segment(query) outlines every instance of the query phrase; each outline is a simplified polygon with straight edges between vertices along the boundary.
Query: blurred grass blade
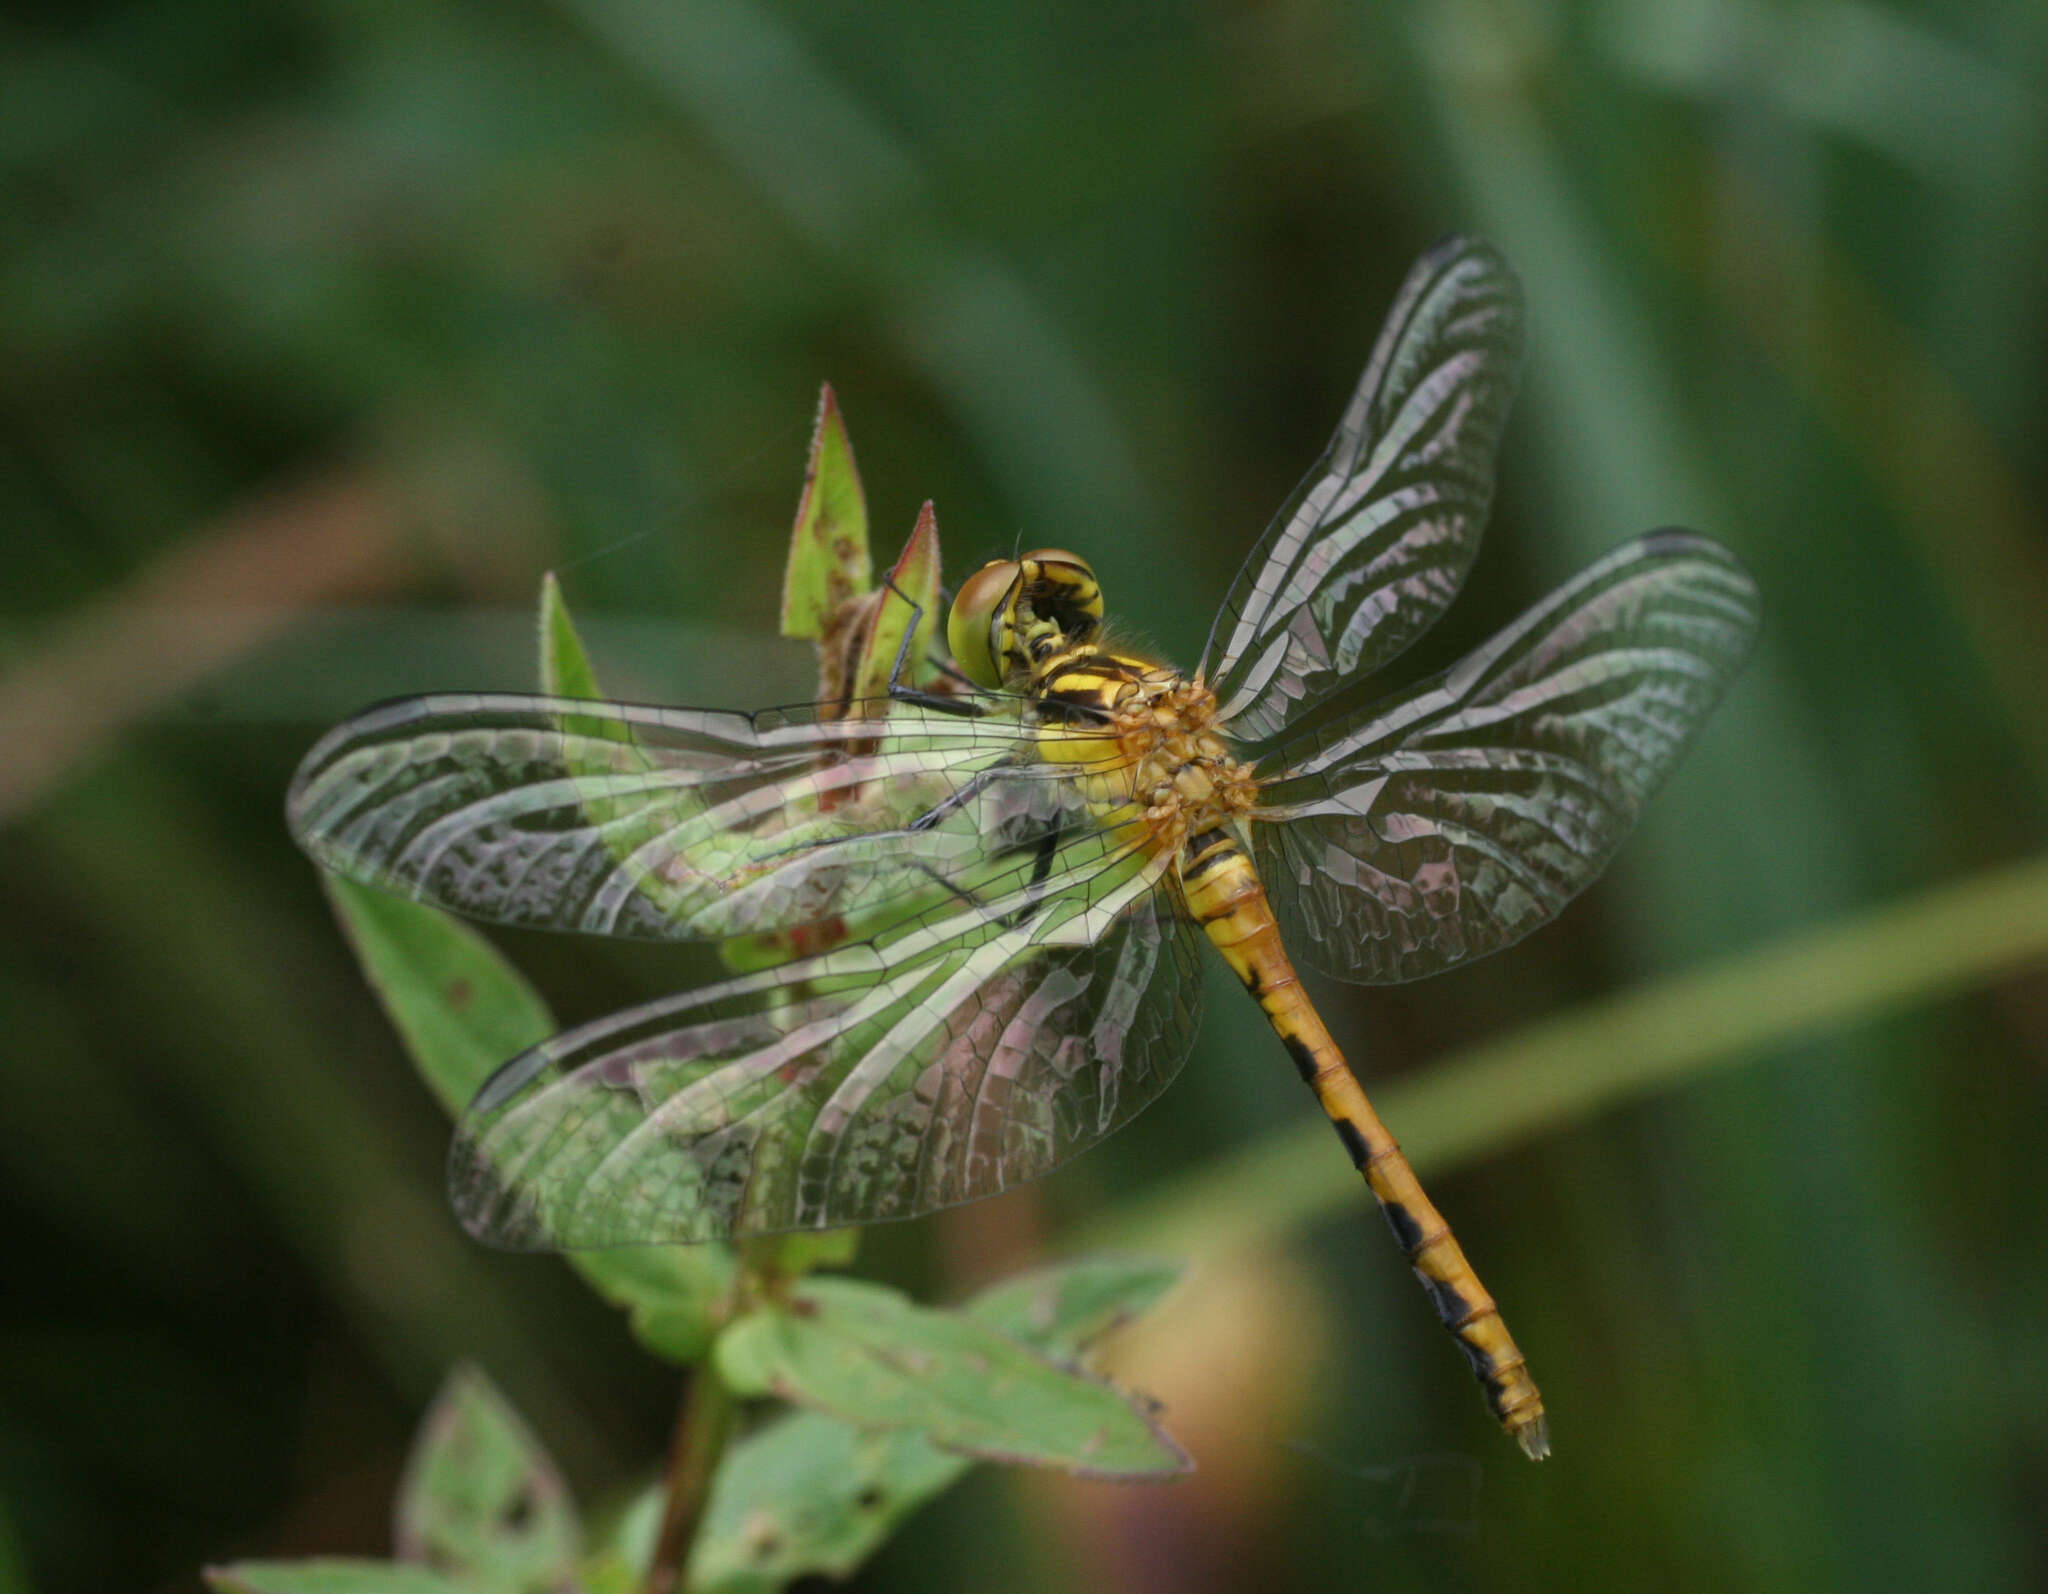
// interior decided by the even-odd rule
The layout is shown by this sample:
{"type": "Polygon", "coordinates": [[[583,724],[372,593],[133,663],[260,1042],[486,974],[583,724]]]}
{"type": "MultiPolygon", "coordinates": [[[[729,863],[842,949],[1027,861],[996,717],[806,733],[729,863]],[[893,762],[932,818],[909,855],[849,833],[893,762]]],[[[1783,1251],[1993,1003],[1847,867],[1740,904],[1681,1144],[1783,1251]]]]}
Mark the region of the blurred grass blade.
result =
{"type": "Polygon", "coordinates": [[[329,1558],[284,1562],[243,1562],[205,1570],[205,1578],[216,1594],[478,1594],[474,1586],[424,1566],[355,1559],[329,1558]]]}
{"type": "MultiPolygon", "coordinates": [[[[1449,1167],[1814,1031],[1954,993],[2048,955],[2048,856],[1946,887],[1581,1007],[1455,1056],[1376,1093],[1417,1168],[1449,1167]]],[[[1081,1230],[1077,1247],[1116,1246],[1214,1256],[1259,1244],[1321,1217],[1358,1208],[1357,1175],[1329,1149],[1324,1125],[1304,1122],[1081,1230]]]]}
{"type": "Polygon", "coordinates": [[[399,1490],[394,1533],[396,1559],[433,1568],[477,1587],[533,1594],[570,1585],[581,1550],[581,1536],[573,1502],[556,1466],[504,1397],[476,1367],[465,1365],[455,1369],[423,1420],[399,1490]]]}
{"type": "Polygon", "coordinates": [[[1159,555],[1158,582],[1177,601],[1194,601],[1195,591],[1184,562],[1164,557],[1170,547],[1153,497],[1136,466],[1122,423],[1083,360],[1068,325],[1050,312],[1030,281],[972,231],[955,225],[915,148],[896,136],[889,117],[859,95],[854,74],[839,72],[812,44],[798,14],[741,0],[703,0],[686,8],[651,0],[563,0],[562,8],[717,146],[795,231],[873,302],[873,312],[969,431],[1012,502],[1048,522],[1077,504],[1159,555]]]}
{"type": "MultiPolygon", "coordinates": [[[[358,597],[402,584],[410,563],[397,527],[406,509],[383,479],[362,471],[345,470],[257,495],[238,510],[161,553],[132,578],[39,632],[34,651],[21,651],[18,637],[10,637],[0,678],[0,725],[9,753],[0,763],[0,822],[26,810],[127,726],[283,633],[307,608],[338,597],[358,597]],[[203,604],[211,613],[209,625],[191,625],[190,612],[203,604]]],[[[25,631],[11,615],[9,630],[25,631]]]]}

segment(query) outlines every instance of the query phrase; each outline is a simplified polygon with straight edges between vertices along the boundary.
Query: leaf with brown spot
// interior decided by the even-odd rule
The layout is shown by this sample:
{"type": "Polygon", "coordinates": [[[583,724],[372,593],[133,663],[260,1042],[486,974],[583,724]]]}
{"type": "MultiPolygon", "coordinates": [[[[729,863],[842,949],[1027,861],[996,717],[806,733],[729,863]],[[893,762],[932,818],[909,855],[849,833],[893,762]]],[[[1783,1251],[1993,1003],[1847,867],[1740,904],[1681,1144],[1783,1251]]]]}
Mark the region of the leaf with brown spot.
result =
{"type": "MultiPolygon", "coordinates": [[[[765,1594],[803,1576],[849,1577],[917,1508],[959,1479],[973,1463],[962,1455],[941,1451],[912,1429],[867,1433],[819,1412],[797,1410],[770,1421],[734,1445],[721,1466],[689,1570],[691,1594],[765,1594]]],[[[961,1309],[1052,1356],[1071,1356],[1106,1328],[1148,1309],[1180,1275],[1177,1265],[1150,1259],[1086,1258],[1037,1270],[987,1289],[961,1309]]],[[[658,1489],[650,1487],[620,1519],[608,1560],[629,1581],[645,1569],[662,1507],[658,1489]]],[[[981,1376],[994,1365],[983,1355],[981,1376]]]]}
{"type": "Polygon", "coordinates": [[[479,1370],[462,1366],[451,1375],[423,1421],[400,1487],[394,1530],[397,1560],[422,1565],[469,1585],[512,1594],[539,1594],[568,1584],[581,1549],[576,1512],[558,1470],[519,1417],[479,1370]]]}
{"type": "Polygon", "coordinates": [[[793,639],[822,640],[842,605],[872,588],[872,566],[867,537],[867,509],[846,426],[829,382],[823,386],[785,574],[780,624],[782,634],[793,639]]]}
{"type": "Polygon", "coordinates": [[[939,1447],[985,1458],[1056,1467],[1093,1476],[1157,1479],[1189,1470],[1188,1458],[1136,1403],[1104,1382],[1050,1360],[965,1313],[920,1308],[897,1292],[851,1279],[815,1278],[803,1285],[797,1297],[809,1304],[807,1314],[772,1307],[735,1322],[718,1337],[713,1353],[723,1377],[741,1394],[769,1393],[865,1427],[915,1429],[939,1447]]]}
{"type": "Polygon", "coordinates": [[[942,565],[933,504],[927,500],[886,582],[864,601],[857,643],[845,662],[844,683],[834,683],[826,696],[840,702],[884,697],[889,689],[900,655],[904,662],[904,685],[929,686],[928,654],[940,619],[942,565]],[[906,652],[903,639],[914,623],[916,629],[906,652]]]}

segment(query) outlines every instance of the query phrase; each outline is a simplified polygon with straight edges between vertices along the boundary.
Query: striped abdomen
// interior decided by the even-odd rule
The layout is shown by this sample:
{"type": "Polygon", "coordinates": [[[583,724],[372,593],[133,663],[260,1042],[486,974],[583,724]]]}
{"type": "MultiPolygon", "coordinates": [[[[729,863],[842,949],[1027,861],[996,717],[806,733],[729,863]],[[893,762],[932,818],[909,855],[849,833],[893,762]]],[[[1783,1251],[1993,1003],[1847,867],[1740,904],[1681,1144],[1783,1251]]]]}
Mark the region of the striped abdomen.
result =
{"type": "Polygon", "coordinates": [[[1286,953],[1261,882],[1252,864],[1228,832],[1217,828],[1191,838],[1182,849],[1180,880],[1188,908],[1266,1014],[1382,1207],[1396,1239],[1446,1325],[1457,1337],[1499,1422],[1533,1460],[1545,1457],[1550,1449],[1541,1398],[1492,1298],[1477,1277],[1444,1218],[1429,1200],[1400,1148],[1377,1114],[1305,994],[1286,953]]]}

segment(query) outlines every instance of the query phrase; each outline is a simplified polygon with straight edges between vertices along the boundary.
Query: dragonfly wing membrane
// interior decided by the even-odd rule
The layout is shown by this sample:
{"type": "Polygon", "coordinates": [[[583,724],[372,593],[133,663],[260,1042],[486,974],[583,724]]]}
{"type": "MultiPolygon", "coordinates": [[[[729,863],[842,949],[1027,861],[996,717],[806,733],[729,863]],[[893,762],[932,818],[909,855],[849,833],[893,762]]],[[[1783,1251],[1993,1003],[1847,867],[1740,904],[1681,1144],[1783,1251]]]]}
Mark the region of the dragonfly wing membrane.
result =
{"type": "Polygon", "coordinates": [[[442,694],[380,706],[338,727],[309,753],[292,784],[287,817],[305,850],[338,874],[493,923],[654,940],[718,939],[865,916],[901,916],[974,885],[978,871],[1084,822],[1084,806],[1069,784],[1019,752],[1026,745],[1014,719],[965,717],[895,704],[886,718],[830,719],[783,711],[755,716],[505,694],[442,694]]]}
{"type": "Polygon", "coordinates": [[[1257,545],[1234,582],[1212,630],[1201,667],[1235,736],[1254,743],[1273,736],[1306,706],[1395,657],[1432,624],[1456,594],[1472,562],[1491,502],[1496,448],[1515,389],[1524,335],[1519,283],[1503,256],[1482,241],[1454,237],[1431,251],[1410,272],[1329,449],[1257,545]]]}
{"type": "Polygon", "coordinates": [[[476,1237],[510,1248],[553,1249],[726,1237],[909,1217],[995,1193],[1045,1172],[1120,1126],[1157,1096],[1179,1071],[1198,1021],[1199,982],[1195,931],[1161,887],[1167,862],[1106,831],[1067,846],[1049,871],[1023,870],[984,900],[935,911],[866,942],[661,1000],[565,1033],[505,1065],[465,1115],[450,1161],[450,1188],[458,1214],[476,1237]]]}
{"type": "Polygon", "coordinates": [[[1254,856],[1296,954],[1333,976],[1368,984],[1418,979],[1510,944],[1544,923],[1598,875],[1747,655],[1758,621],[1756,588],[1733,554],[1691,533],[1659,531],[1617,548],[1449,671],[1366,713],[1317,729],[1284,752],[1284,770],[1265,785],[1253,832],[1254,856]]]}

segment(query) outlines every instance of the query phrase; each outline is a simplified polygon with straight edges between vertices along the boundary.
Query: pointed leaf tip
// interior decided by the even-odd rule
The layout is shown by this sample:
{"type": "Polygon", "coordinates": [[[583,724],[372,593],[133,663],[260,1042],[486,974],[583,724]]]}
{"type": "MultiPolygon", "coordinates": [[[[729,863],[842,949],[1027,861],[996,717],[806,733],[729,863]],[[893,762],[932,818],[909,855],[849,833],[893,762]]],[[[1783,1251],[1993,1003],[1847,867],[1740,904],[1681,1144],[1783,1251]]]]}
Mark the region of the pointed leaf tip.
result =
{"type": "Polygon", "coordinates": [[[603,698],[592,664],[571,616],[557,575],[551,570],[543,575],[538,608],[541,691],[554,696],[594,699],[603,698]]]}
{"type": "MultiPolygon", "coordinates": [[[[554,572],[544,574],[539,601],[539,665],[542,692],[557,697],[600,700],[605,696],[554,572]]],[[[633,740],[632,733],[622,721],[597,717],[565,717],[561,723],[562,730],[600,740],[628,744],[633,740]]],[[[603,774],[613,772],[609,761],[594,764],[591,773],[603,774]]]]}
{"type": "Polygon", "coordinates": [[[577,1516],[561,1474],[506,1399],[477,1368],[465,1364],[450,1375],[421,1425],[400,1487],[394,1534],[398,1561],[426,1565],[489,1589],[536,1590],[563,1587],[571,1580],[581,1547],[577,1516]]]}
{"type": "Polygon", "coordinates": [[[782,601],[781,631],[790,638],[816,640],[825,636],[828,622],[846,601],[866,593],[872,586],[872,562],[868,544],[866,504],[848,434],[833,389],[825,382],[821,392],[804,485],[793,530],[782,601]]]}
{"type": "Polygon", "coordinates": [[[845,699],[864,699],[885,696],[902,647],[905,632],[915,618],[916,634],[907,653],[903,653],[906,685],[924,685],[931,640],[940,614],[941,562],[934,505],[927,499],[883,587],[873,595],[874,617],[856,657],[850,661],[845,699]]]}

